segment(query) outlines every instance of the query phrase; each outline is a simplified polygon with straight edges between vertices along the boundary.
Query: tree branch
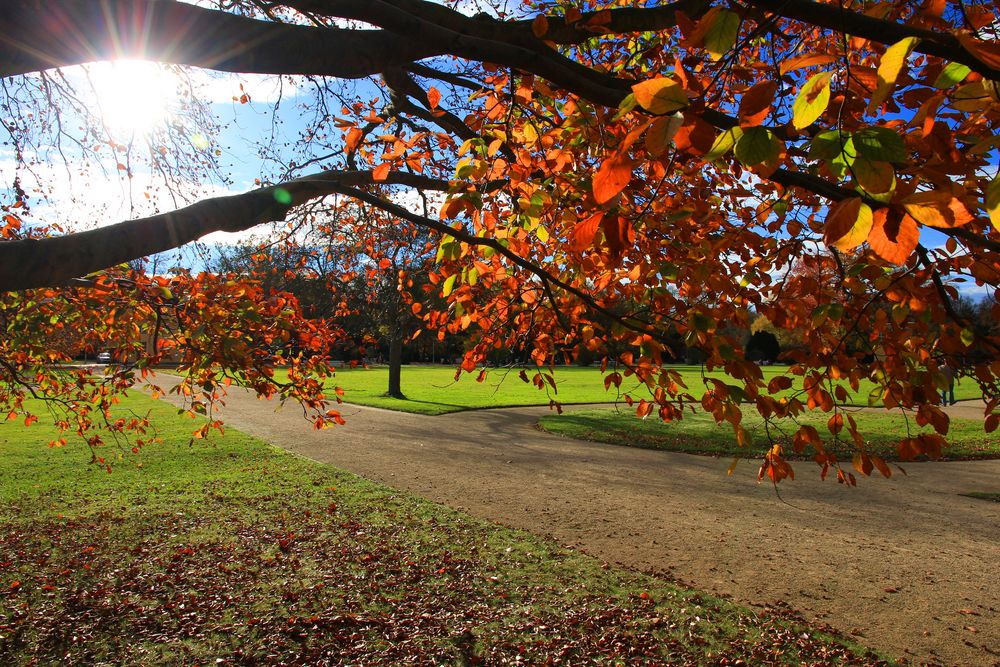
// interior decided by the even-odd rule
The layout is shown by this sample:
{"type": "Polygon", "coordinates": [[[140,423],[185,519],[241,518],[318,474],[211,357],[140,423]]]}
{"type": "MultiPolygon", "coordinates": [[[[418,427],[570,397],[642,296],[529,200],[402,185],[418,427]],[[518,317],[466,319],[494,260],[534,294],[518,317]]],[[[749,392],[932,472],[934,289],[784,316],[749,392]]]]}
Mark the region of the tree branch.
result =
{"type": "MultiPolygon", "coordinates": [[[[127,261],[172,249],[216,231],[237,232],[268,222],[282,220],[291,208],[316,198],[338,192],[347,185],[360,186],[374,183],[370,171],[327,171],[237,195],[207,199],[175,211],[63,236],[5,242],[0,243],[0,292],[61,285],[74,278],[127,261]]],[[[383,183],[405,185],[433,190],[448,191],[449,182],[405,172],[391,172],[383,183]]]]}

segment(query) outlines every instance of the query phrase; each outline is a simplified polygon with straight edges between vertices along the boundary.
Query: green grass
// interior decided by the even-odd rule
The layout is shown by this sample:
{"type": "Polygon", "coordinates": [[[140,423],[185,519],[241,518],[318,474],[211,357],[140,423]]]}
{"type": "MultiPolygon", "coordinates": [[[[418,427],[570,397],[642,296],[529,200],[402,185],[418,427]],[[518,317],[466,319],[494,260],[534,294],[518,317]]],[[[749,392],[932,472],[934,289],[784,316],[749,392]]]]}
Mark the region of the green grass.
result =
{"type": "MultiPolygon", "coordinates": [[[[470,409],[536,405],[547,405],[552,398],[564,404],[607,403],[619,401],[626,392],[633,392],[636,398],[649,397],[645,387],[638,387],[634,378],[624,378],[620,391],[612,386],[610,391],[605,390],[603,377],[599,368],[558,367],[555,373],[558,390],[554,391],[547,383],[542,391],[533,384],[523,382],[518,376],[520,369],[490,369],[482,383],[476,382],[477,373],[463,373],[456,382],[454,367],[438,366],[403,366],[401,386],[407,400],[394,399],[384,396],[388,385],[388,371],[385,367],[340,369],[329,383],[345,389],[344,401],[353,403],[402,411],[434,415],[470,409]]],[[[678,366],[690,392],[699,398],[704,389],[700,368],[695,366],[678,366]]],[[[960,400],[980,398],[979,389],[973,382],[967,381],[956,386],[956,397],[960,400]]],[[[872,382],[864,381],[852,401],[858,405],[868,405],[868,394],[876,387],[872,382]]],[[[763,368],[765,381],[787,372],[787,367],[774,366],[763,368]]],[[[721,372],[707,374],[711,378],[726,379],[721,372]]],[[[529,379],[535,375],[535,369],[528,369],[529,379]]],[[[791,395],[790,390],[779,395],[791,395]]]]}
{"type": "MultiPolygon", "coordinates": [[[[769,443],[761,417],[750,410],[745,410],[742,423],[751,437],[751,445],[748,451],[737,446],[732,428],[727,424],[718,425],[711,416],[703,413],[685,415],[682,420],[665,423],[653,416],[645,420],[636,419],[634,412],[605,409],[575,411],[561,415],[544,416],[539,422],[545,430],[579,439],[646,448],[722,456],[761,455],[769,448],[769,443]]],[[[908,422],[897,413],[881,414],[857,411],[852,413],[866,441],[869,453],[891,460],[897,459],[896,445],[901,437],[905,437],[908,426],[912,435],[933,430],[919,428],[912,419],[908,422]]],[[[952,418],[948,438],[951,446],[943,451],[943,459],[950,460],[1000,457],[1000,438],[984,433],[982,421],[952,418]]],[[[799,423],[812,425],[822,434],[828,434],[826,424],[829,414],[807,413],[799,418],[799,423]]],[[[831,437],[825,445],[842,459],[855,451],[853,441],[834,443],[831,437]]],[[[798,426],[789,421],[773,434],[778,442],[789,443],[798,426]]]]}
{"type": "Polygon", "coordinates": [[[875,656],[774,609],[754,612],[657,578],[613,568],[529,534],[492,525],[328,467],[293,456],[231,429],[225,437],[188,444],[193,423],[166,406],[135,395],[125,407],[152,412],[164,440],[135,454],[110,448],[104,456],[115,463],[112,474],[88,464],[89,452],[78,446],[49,449],[52,432],[37,424],[29,430],[14,421],[0,427],[0,664],[465,664],[477,656],[486,664],[721,664],[876,664],[875,656]]]}

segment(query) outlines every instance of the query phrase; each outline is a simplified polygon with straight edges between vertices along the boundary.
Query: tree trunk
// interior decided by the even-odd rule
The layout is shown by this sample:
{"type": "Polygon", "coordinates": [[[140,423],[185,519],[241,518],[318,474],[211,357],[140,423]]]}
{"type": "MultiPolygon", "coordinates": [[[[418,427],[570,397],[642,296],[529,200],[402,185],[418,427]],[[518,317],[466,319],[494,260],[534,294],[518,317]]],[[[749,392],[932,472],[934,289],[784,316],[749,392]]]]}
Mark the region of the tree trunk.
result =
{"type": "Polygon", "coordinates": [[[402,332],[395,328],[390,332],[389,349],[389,374],[388,389],[385,395],[395,398],[402,399],[406,399],[401,390],[401,374],[403,343],[403,339],[402,332]]]}

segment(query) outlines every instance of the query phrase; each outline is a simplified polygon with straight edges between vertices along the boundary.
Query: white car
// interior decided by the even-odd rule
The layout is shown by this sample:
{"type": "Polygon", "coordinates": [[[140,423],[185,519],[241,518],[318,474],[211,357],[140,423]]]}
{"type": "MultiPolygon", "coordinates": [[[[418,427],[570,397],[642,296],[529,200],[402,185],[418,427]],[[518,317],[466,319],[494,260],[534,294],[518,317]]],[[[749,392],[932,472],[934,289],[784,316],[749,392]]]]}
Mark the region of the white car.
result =
{"type": "Polygon", "coordinates": [[[97,362],[107,364],[112,361],[112,356],[110,352],[102,352],[97,355],[97,362]]]}

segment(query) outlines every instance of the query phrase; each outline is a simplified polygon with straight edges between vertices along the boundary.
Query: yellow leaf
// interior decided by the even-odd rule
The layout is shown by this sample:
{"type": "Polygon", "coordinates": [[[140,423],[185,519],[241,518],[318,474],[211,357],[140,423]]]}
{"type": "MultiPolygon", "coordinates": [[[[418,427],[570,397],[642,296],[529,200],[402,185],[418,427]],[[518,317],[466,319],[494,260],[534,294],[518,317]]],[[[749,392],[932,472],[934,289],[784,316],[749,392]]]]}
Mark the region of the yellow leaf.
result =
{"type": "Polygon", "coordinates": [[[737,456],[731,462],[727,470],[727,475],[730,476],[733,474],[740,460],[737,456]]]}
{"type": "Polygon", "coordinates": [[[907,37],[897,42],[888,48],[882,56],[878,70],[878,82],[877,87],[871,98],[867,110],[867,114],[873,114],[892,93],[899,75],[904,67],[907,59],[920,39],[913,37],[907,37]]]}
{"type": "Polygon", "coordinates": [[[954,93],[951,106],[958,110],[972,113],[980,111],[985,109],[991,101],[990,95],[982,81],[977,81],[960,86],[954,93]]]}
{"type": "Polygon", "coordinates": [[[1000,232],[1000,175],[991,181],[986,187],[985,200],[986,206],[991,222],[996,229],[1000,232]]]}
{"type": "Polygon", "coordinates": [[[672,79],[664,77],[641,82],[631,86],[637,103],[647,111],[653,114],[662,115],[673,113],[688,106],[689,101],[683,87],[677,82],[672,79]]]}
{"type": "Polygon", "coordinates": [[[793,124],[796,129],[801,129],[809,126],[825,111],[829,103],[830,95],[830,81],[832,77],[832,72],[821,72],[811,77],[801,88],[793,104],[793,124]]]}
{"type": "Polygon", "coordinates": [[[962,202],[949,192],[937,191],[927,191],[913,194],[903,199],[904,208],[910,216],[923,225],[941,228],[950,228],[964,225],[971,221],[973,217],[962,202]]]}

